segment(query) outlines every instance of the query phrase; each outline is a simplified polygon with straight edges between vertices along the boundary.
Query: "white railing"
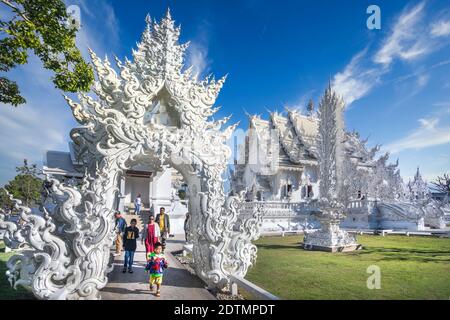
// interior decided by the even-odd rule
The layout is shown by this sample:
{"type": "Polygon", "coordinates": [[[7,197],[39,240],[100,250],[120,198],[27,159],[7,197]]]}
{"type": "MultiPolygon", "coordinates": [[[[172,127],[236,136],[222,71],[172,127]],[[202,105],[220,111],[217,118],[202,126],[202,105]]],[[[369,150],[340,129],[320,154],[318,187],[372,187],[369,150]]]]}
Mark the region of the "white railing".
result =
{"type": "Polygon", "coordinates": [[[376,205],[376,201],[371,199],[360,199],[356,200],[353,200],[349,202],[348,208],[351,209],[358,209],[367,208],[370,206],[374,206],[376,205]]]}
{"type": "MultiPolygon", "coordinates": [[[[315,211],[317,208],[307,202],[295,202],[273,201],[264,201],[260,202],[257,201],[253,202],[245,202],[241,211],[241,215],[250,215],[252,212],[256,204],[263,204],[265,210],[264,218],[278,217],[292,217],[304,214],[305,215],[315,211]]],[[[367,213],[367,211],[371,205],[374,205],[373,200],[363,199],[365,200],[354,200],[349,203],[348,208],[351,213],[367,213]]]]}
{"type": "Polygon", "coordinates": [[[306,214],[312,211],[315,208],[304,202],[295,202],[269,201],[262,202],[245,202],[241,211],[241,215],[247,215],[252,213],[254,208],[256,204],[263,204],[264,208],[264,217],[283,217],[296,216],[300,214],[306,214]]]}
{"type": "Polygon", "coordinates": [[[264,300],[280,300],[280,298],[261,288],[249,281],[243,278],[237,277],[232,275],[231,277],[230,275],[231,285],[231,292],[233,296],[237,296],[238,294],[238,287],[240,287],[244,290],[249,293],[257,299],[264,300]]]}
{"type": "Polygon", "coordinates": [[[367,205],[366,201],[364,200],[355,200],[350,202],[348,208],[352,209],[356,209],[366,207],[367,205]]]}
{"type": "MultiPolygon", "coordinates": [[[[249,293],[257,299],[264,300],[280,300],[280,298],[261,288],[249,281],[243,278],[230,275],[231,285],[231,292],[233,296],[238,296],[238,287],[240,287],[244,290],[249,293]]],[[[187,256],[187,253],[192,253],[192,245],[183,245],[183,256],[187,256]]]]}

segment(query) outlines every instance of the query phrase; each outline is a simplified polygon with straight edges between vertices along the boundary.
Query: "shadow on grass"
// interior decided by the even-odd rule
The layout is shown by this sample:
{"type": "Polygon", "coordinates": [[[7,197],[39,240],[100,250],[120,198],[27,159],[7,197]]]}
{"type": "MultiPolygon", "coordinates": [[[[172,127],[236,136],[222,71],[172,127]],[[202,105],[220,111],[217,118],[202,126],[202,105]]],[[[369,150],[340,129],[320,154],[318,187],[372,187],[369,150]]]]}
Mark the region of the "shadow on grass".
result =
{"type": "Polygon", "coordinates": [[[27,290],[22,287],[20,287],[16,290],[12,288],[7,278],[6,273],[7,269],[6,262],[10,255],[0,251],[0,300],[35,300],[34,296],[31,292],[27,290]]]}
{"type": "Polygon", "coordinates": [[[450,250],[421,250],[410,248],[393,248],[371,247],[367,247],[357,253],[361,255],[374,254],[382,255],[382,258],[379,260],[387,260],[391,261],[395,260],[406,261],[433,262],[450,262],[450,250]]]}
{"type": "Polygon", "coordinates": [[[299,242],[298,244],[292,245],[287,245],[269,244],[257,244],[257,247],[263,249],[284,249],[303,249],[302,245],[299,242]]]}
{"type": "MultiPolygon", "coordinates": [[[[382,255],[378,260],[395,261],[393,260],[404,261],[433,262],[450,262],[450,250],[431,250],[408,248],[390,248],[363,246],[363,249],[357,251],[342,253],[348,255],[359,255],[363,256],[370,255],[382,255]]],[[[257,244],[258,249],[265,249],[284,250],[289,249],[304,250],[299,242],[298,244],[257,244]]]]}

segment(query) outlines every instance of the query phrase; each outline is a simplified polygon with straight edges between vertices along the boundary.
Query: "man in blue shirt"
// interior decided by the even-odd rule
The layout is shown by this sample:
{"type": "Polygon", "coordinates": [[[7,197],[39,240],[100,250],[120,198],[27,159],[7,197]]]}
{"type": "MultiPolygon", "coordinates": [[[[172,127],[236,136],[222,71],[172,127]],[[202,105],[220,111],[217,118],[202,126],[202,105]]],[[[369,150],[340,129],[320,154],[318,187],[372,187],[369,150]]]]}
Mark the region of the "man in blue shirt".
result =
{"type": "Polygon", "coordinates": [[[115,214],[116,221],[115,230],[115,231],[117,235],[115,243],[116,253],[115,251],[115,256],[120,255],[122,248],[123,234],[126,227],[126,220],[124,219],[119,211],[118,210],[115,214]]]}

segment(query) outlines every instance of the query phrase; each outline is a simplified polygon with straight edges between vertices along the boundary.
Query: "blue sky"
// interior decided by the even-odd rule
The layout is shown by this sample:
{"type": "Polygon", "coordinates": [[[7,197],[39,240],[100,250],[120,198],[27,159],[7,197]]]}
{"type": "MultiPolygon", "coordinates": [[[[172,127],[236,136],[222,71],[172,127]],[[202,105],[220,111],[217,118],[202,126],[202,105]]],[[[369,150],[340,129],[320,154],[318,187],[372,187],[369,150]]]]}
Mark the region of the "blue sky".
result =
{"type": "MultiPolygon", "coordinates": [[[[218,77],[228,73],[227,81],[217,102],[222,107],[217,116],[234,115],[231,121],[241,121],[240,127],[244,128],[248,125],[244,110],[267,118],[267,109],[283,111],[285,107],[302,109],[311,97],[317,104],[329,80],[349,103],[345,114],[347,129],[359,131],[363,137],[370,137],[369,144],[383,144],[383,151],[390,151],[392,162],[399,158],[401,171],[406,180],[413,175],[418,165],[427,180],[450,170],[450,5],[448,1],[367,1],[363,0],[267,1],[248,0],[182,1],[138,0],[130,1],[66,0],[67,5],[78,5],[81,10],[81,29],[76,40],[85,57],[89,46],[101,56],[129,57],[145,26],[146,13],[159,20],[170,6],[173,18],[182,26],[181,42],[192,41],[187,56],[187,62],[194,65],[201,74],[213,73],[218,77]],[[381,30],[370,30],[366,28],[367,6],[377,3],[381,10],[381,30]]],[[[0,184],[4,184],[15,175],[14,168],[25,158],[41,165],[45,150],[67,150],[70,129],[76,124],[59,91],[55,89],[50,81],[51,74],[42,69],[39,61],[32,57],[29,64],[15,69],[9,76],[18,82],[28,102],[19,108],[0,105],[0,184]]],[[[7,10],[0,5],[0,15],[8,15],[7,10]]]]}

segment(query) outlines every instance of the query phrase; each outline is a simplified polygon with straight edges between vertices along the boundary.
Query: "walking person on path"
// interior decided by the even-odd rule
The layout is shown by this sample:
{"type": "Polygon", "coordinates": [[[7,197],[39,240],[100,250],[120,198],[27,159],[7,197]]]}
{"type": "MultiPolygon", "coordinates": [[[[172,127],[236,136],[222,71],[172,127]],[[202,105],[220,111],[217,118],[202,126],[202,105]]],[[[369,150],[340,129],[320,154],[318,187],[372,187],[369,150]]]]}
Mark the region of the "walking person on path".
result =
{"type": "Polygon", "coordinates": [[[145,243],[146,253],[146,258],[148,254],[153,252],[155,244],[159,241],[161,235],[159,225],[155,223],[155,218],[153,215],[149,217],[149,223],[144,226],[144,230],[143,230],[141,239],[141,243],[145,243]]]}
{"type": "Polygon", "coordinates": [[[139,229],[136,227],[137,221],[135,218],[130,221],[130,226],[126,227],[124,232],[123,239],[123,244],[125,252],[123,273],[127,272],[127,267],[129,273],[133,273],[132,266],[133,266],[134,256],[136,250],[137,244],[136,246],[136,241],[139,237],[139,229]]]}
{"type": "Polygon", "coordinates": [[[118,210],[115,214],[116,221],[115,228],[116,235],[115,246],[116,251],[114,255],[115,256],[120,255],[122,249],[123,233],[126,227],[126,220],[124,219],[119,211],[118,210]]]}
{"type": "Polygon", "coordinates": [[[164,270],[168,268],[168,264],[162,251],[162,244],[158,242],[155,245],[154,252],[148,254],[147,259],[147,264],[145,270],[150,273],[149,283],[150,287],[150,291],[154,291],[153,290],[155,283],[157,288],[156,295],[158,297],[160,297],[160,290],[161,290],[163,274],[164,270]]]}
{"type": "Polygon", "coordinates": [[[140,214],[141,208],[142,203],[141,194],[138,194],[138,195],[134,201],[135,209],[135,214],[138,215],[140,214]]]}
{"type": "Polygon", "coordinates": [[[156,216],[155,223],[159,225],[161,235],[161,239],[162,249],[164,252],[166,245],[166,239],[169,237],[170,233],[170,221],[169,216],[165,213],[165,209],[166,208],[162,207],[160,209],[160,213],[156,216]]]}

